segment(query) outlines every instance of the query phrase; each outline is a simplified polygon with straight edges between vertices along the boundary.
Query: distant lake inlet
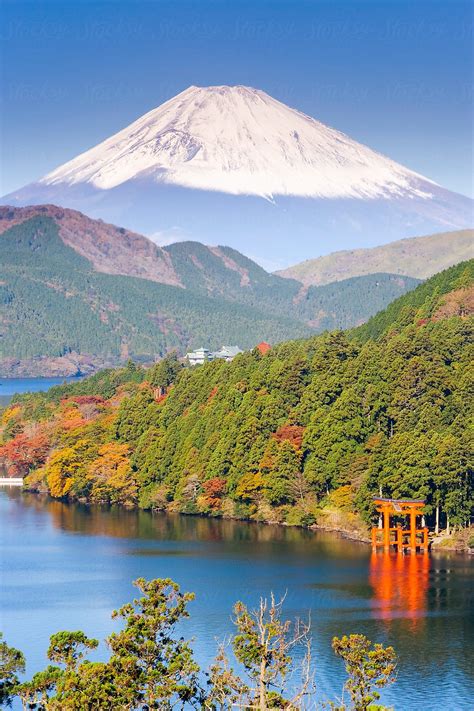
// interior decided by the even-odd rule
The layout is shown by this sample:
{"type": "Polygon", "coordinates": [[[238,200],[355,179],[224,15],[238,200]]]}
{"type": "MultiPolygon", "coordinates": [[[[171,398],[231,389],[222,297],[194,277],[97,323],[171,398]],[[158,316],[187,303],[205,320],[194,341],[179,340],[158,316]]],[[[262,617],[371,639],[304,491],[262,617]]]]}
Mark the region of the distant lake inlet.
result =
{"type": "Polygon", "coordinates": [[[80,379],[79,377],[56,377],[52,378],[0,378],[0,407],[6,405],[14,395],[30,392],[36,392],[45,391],[55,385],[59,385],[68,382],[74,382],[80,379]]]}

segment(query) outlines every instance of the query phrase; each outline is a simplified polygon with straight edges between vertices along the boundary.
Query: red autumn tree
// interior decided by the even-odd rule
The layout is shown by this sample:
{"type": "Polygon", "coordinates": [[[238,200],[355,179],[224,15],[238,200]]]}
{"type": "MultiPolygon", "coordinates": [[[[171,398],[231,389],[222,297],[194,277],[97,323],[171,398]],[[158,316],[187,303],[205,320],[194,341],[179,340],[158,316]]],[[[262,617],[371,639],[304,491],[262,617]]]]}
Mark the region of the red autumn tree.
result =
{"type": "Polygon", "coordinates": [[[295,425],[291,425],[285,424],[276,431],[273,436],[278,442],[288,441],[295,446],[296,449],[301,449],[304,433],[305,428],[301,426],[295,425]]]}
{"type": "Polygon", "coordinates": [[[68,399],[70,401],[75,403],[79,405],[88,404],[103,404],[105,401],[103,397],[98,395],[80,395],[78,396],[74,396],[68,399]]]}
{"type": "Polygon", "coordinates": [[[207,504],[210,508],[217,509],[220,507],[221,501],[226,489],[226,480],[219,477],[215,477],[208,480],[203,483],[204,494],[204,498],[207,504]]]}
{"type": "Polygon", "coordinates": [[[32,469],[43,464],[46,460],[49,449],[49,443],[47,437],[42,433],[31,435],[20,433],[0,447],[0,459],[3,459],[9,475],[23,477],[32,469]]]}

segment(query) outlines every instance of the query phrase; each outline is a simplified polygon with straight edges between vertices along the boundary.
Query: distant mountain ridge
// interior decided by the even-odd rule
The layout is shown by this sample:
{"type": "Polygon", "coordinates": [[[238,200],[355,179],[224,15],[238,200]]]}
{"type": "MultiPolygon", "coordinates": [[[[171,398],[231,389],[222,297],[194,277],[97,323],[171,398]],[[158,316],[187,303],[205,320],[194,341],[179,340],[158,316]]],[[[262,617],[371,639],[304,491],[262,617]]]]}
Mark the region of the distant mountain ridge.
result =
{"type": "Polygon", "coordinates": [[[148,235],[161,244],[177,233],[188,240],[226,244],[251,255],[262,264],[289,265],[288,235],[291,235],[291,259],[298,261],[356,243],[369,247],[380,242],[441,230],[473,227],[473,200],[450,191],[423,176],[309,116],[282,103],[262,91],[246,86],[192,86],[95,146],[2,200],[15,205],[52,203],[77,209],[148,235]]]}
{"type": "MultiPolygon", "coordinates": [[[[387,274],[371,275],[318,288],[306,287],[297,281],[270,274],[245,256],[228,247],[210,247],[197,243],[179,243],[160,249],[144,237],[89,218],[77,212],[51,206],[39,206],[32,208],[0,208],[0,255],[2,266],[0,290],[0,363],[10,372],[26,361],[36,358],[69,358],[69,368],[84,361],[78,356],[88,356],[99,365],[132,357],[151,360],[173,348],[181,352],[200,346],[218,348],[225,343],[248,348],[263,340],[273,343],[290,338],[299,338],[324,329],[350,327],[359,324],[418,283],[415,279],[387,274]]],[[[57,374],[60,365],[55,359],[54,369],[57,374]]]]}
{"type": "Polygon", "coordinates": [[[474,229],[469,229],[404,239],[372,248],[347,250],[308,260],[283,270],[277,271],[278,275],[298,280],[307,285],[321,285],[353,277],[382,272],[406,275],[420,279],[425,279],[451,266],[474,257],[474,229]]]}
{"type": "Polygon", "coordinates": [[[32,218],[41,217],[51,218],[58,226],[60,237],[64,243],[89,261],[97,271],[104,273],[138,277],[176,286],[180,286],[180,281],[172,266],[168,253],[145,237],[120,227],[106,223],[101,220],[95,220],[77,211],[49,204],[22,207],[0,206],[0,235],[12,227],[23,223],[32,218]]]}

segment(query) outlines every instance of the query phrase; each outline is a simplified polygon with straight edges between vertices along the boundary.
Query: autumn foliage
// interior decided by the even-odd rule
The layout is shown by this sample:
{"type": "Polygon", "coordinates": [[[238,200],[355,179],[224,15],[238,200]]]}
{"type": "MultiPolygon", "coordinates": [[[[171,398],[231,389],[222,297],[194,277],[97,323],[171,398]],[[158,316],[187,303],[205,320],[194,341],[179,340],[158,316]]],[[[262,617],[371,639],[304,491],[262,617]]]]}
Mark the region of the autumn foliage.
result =
{"type": "Polygon", "coordinates": [[[58,497],[100,502],[136,504],[141,507],[303,525],[323,522],[323,509],[342,511],[344,517],[361,516],[368,524],[373,518],[372,496],[426,499],[425,513],[428,526],[467,526],[471,517],[474,483],[469,425],[472,417],[472,355],[467,346],[473,335],[463,292],[463,308],[445,309],[453,300],[447,292],[466,289],[472,279],[462,264],[435,277],[353,333],[326,333],[308,340],[276,344],[262,358],[256,350],[242,354],[231,363],[215,361],[198,368],[183,368],[175,356],[169,356],[147,370],[130,362],[126,368],[102,372],[78,384],[64,386],[47,393],[23,396],[2,414],[2,457],[14,471],[28,472],[27,485],[58,497]],[[163,401],[156,402],[156,390],[168,393],[163,401]],[[420,319],[428,319],[423,329],[415,326],[420,319]]]}
{"type": "Polygon", "coordinates": [[[215,477],[203,483],[203,488],[204,492],[203,499],[206,505],[213,509],[218,509],[220,506],[222,498],[226,490],[226,480],[219,477],[215,477]]]}
{"type": "Polygon", "coordinates": [[[302,445],[305,428],[301,426],[295,425],[290,425],[286,424],[281,427],[277,430],[273,436],[279,442],[287,441],[294,445],[296,449],[301,449],[302,445]]]}
{"type": "Polygon", "coordinates": [[[98,456],[89,466],[87,472],[87,478],[93,482],[90,496],[92,500],[100,502],[117,501],[133,503],[136,497],[137,490],[136,483],[130,469],[130,462],[129,458],[130,450],[129,445],[112,442],[101,446],[98,451],[98,456]]]}
{"type": "Polygon", "coordinates": [[[9,476],[23,476],[27,474],[29,470],[43,464],[49,450],[49,442],[45,433],[41,432],[36,432],[35,434],[29,435],[21,433],[5,443],[0,449],[0,457],[5,463],[9,476]]]}

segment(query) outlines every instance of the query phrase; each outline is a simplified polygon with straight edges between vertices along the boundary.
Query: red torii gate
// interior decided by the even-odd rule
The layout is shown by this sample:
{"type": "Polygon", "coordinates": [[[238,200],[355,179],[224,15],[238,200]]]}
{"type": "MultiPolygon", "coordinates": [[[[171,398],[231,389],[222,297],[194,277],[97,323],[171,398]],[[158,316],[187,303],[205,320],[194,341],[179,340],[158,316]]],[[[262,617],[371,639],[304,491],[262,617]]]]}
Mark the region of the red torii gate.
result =
{"type": "Polygon", "coordinates": [[[375,550],[379,546],[383,546],[385,550],[389,550],[393,545],[399,553],[408,550],[415,552],[419,550],[428,551],[428,527],[417,528],[417,516],[423,516],[425,500],[399,500],[380,498],[374,498],[374,502],[382,520],[382,526],[372,528],[372,545],[375,550]],[[399,525],[391,527],[391,516],[409,516],[409,529],[404,529],[399,525]]]}

